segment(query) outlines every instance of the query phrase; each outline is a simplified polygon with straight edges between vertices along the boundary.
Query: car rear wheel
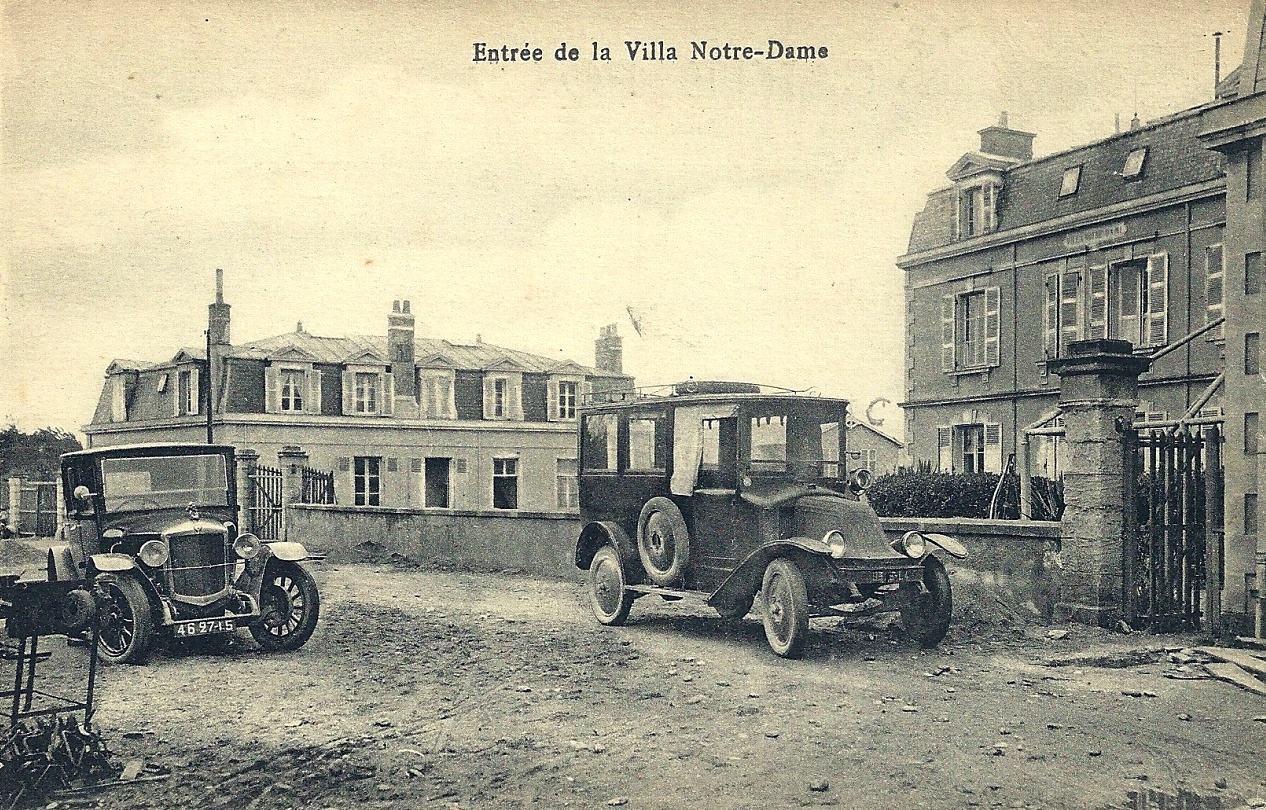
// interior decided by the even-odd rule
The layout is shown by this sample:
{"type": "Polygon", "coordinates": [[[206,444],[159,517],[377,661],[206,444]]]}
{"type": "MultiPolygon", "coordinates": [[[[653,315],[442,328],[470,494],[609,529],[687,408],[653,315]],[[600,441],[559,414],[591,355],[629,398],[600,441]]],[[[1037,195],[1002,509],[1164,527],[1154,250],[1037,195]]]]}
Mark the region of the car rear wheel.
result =
{"type": "Polygon", "coordinates": [[[589,569],[589,576],[591,607],[595,617],[601,625],[618,626],[625,623],[636,595],[627,589],[623,569],[618,551],[610,544],[599,549],[594,556],[589,569]]]}
{"type": "Polygon", "coordinates": [[[291,651],[299,649],[309,639],[316,628],[319,616],[319,596],[315,582],[307,571],[295,562],[283,561],[274,558],[268,563],[260,596],[261,618],[249,628],[252,636],[264,651],[291,651]]]}
{"type": "Polygon", "coordinates": [[[655,584],[666,587],[678,584],[689,564],[690,554],[690,542],[687,526],[680,510],[672,500],[666,497],[653,497],[643,506],[639,516],[637,538],[639,556],[645,570],[655,584]]]}
{"type": "Polygon", "coordinates": [[[764,629],[767,640],[772,650],[781,657],[798,658],[802,653],[808,631],[809,608],[805,583],[802,573],[793,561],[783,558],[772,560],[765,569],[761,593],[764,604],[764,629]]]}
{"type": "Polygon", "coordinates": [[[952,605],[951,585],[947,572],[938,558],[929,555],[924,562],[923,591],[913,595],[909,604],[901,613],[902,622],[908,635],[925,648],[935,647],[946,635],[951,621],[952,605]]]}
{"type": "Polygon", "coordinates": [[[142,585],[130,576],[98,583],[96,589],[99,601],[99,614],[98,654],[103,661],[113,664],[139,664],[144,662],[150,650],[153,638],[154,627],[151,603],[142,585]]]}

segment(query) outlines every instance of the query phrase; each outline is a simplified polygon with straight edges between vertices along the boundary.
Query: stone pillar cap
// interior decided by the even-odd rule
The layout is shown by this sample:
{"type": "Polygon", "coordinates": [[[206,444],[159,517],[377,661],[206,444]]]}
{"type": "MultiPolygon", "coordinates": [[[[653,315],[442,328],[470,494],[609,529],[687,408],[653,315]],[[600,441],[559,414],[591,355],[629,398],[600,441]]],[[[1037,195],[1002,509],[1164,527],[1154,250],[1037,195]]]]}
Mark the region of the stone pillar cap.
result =
{"type": "Polygon", "coordinates": [[[1047,370],[1059,375],[1082,374],[1105,372],[1139,375],[1150,368],[1151,358],[1145,355],[1136,355],[1133,351],[1133,345],[1128,341],[1113,339],[1093,339],[1070,342],[1068,356],[1053,360],[1047,362],[1047,370]]]}

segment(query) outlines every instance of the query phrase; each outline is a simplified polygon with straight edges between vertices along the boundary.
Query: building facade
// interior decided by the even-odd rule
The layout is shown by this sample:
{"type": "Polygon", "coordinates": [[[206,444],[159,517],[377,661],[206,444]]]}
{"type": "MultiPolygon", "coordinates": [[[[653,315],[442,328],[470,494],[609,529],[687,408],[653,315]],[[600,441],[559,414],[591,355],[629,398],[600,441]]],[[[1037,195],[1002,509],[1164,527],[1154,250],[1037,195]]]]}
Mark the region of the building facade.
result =
{"type": "Polygon", "coordinates": [[[217,301],[210,306],[210,363],[205,349],[185,348],[163,363],[111,362],[92,423],[83,428],[90,446],[162,441],[206,441],[209,421],[214,440],[259,454],[260,463],[273,465],[286,448],[301,448],[312,468],[334,471],[337,503],[348,505],[473,510],[572,511],[576,510],[576,409],[585,397],[633,389],[633,379],[622,373],[621,339],[613,326],[605,327],[596,343],[597,367],[550,359],[477,341],[465,344],[417,336],[409,301],[396,301],[384,336],[326,337],[308,334],[300,323],[294,332],[238,345],[229,342],[229,311],[217,278],[217,301]]]}
{"type": "MultiPolygon", "coordinates": [[[[914,220],[908,253],[897,262],[905,274],[906,334],[906,442],[912,459],[952,472],[1000,471],[1028,428],[1050,417],[1057,401],[1059,381],[1046,364],[1067,354],[1071,341],[1098,338],[1128,339],[1138,353],[1149,354],[1178,342],[1224,316],[1226,160],[1200,143],[1202,106],[1142,126],[1136,119],[1129,130],[1086,146],[1035,159],[1032,153],[1033,134],[1008,128],[1005,120],[980,132],[980,150],[964,154],[947,173],[952,185],[930,193],[925,209],[914,220]]],[[[1186,415],[1221,372],[1227,336],[1219,326],[1159,357],[1141,379],[1139,421],[1166,422],[1186,415]]],[[[1050,442],[1035,453],[1036,473],[1057,474],[1058,446],[1050,442]]],[[[1198,410],[1205,416],[1217,416],[1221,397],[1215,392],[1198,410]]]]}

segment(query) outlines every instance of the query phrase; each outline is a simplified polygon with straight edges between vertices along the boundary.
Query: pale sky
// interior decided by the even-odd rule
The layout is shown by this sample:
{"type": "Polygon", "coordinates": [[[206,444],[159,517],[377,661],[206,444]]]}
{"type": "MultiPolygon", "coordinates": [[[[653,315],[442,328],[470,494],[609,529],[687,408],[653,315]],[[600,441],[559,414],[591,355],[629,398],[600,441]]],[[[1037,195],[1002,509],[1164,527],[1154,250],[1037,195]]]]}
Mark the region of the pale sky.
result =
{"type": "MultiPolygon", "coordinates": [[[[645,385],[695,377],[751,380],[852,398],[859,413],[873,397],[902,400],[902,276],[893,261],[905,251],[911,220],[957,158],[1006,110],[1012,127],[1036,133],[1039,156],[1110,135],[1115,114],[1151,119],[1212,98],[1214,31],[1223,30],[1223,76],[1240,61],[1249,0],[1080,2],[924,0],[892,2],[705,3],[627,2],[77,2],[4,2],[2,51],[3,263],[0,267],[0,424],[77,428],[91,419],[106,365],[115,357],[157,362],[201,341],[216,267],[224,268],[236,343],[292,331],[299,320],[314,335],[384,334],[392,299],[411,298],[421,334],[461,342],[475,339],[592,365],[594,337],[602,324],[619,323],[627,371],[645,385]],[[766,47],[768,40],[828,47],[828,57],[809,63],[690,60],[692,40],[766,47]],[[473,42],[541,47],[544,62],[495,65],[472,62],[473,42]],[[678,62],[629,61],[625,40],[662,40],[677,50],[678,62]],[[579,62],[558,63],[552,55],[562,41],[581,50],[579,62]],[[610,63],[590,60],[594,40],[611,49],[610,63]]],[[[883,427],[899,435],[902,421],[893,407],[883,427]]]]}

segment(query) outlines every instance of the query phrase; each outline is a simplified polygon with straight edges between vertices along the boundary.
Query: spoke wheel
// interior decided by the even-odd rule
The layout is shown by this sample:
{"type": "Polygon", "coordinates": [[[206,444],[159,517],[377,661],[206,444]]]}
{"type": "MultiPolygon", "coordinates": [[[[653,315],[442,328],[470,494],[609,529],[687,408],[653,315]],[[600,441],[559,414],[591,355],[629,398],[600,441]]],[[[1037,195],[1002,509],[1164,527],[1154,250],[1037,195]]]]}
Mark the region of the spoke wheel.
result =
{"type": "Polygon", "coordinates": [[[619,626],[625,623],[635,597],[634,593],[627,590],[622,564],[617,550],[613,546],[605,545],[595,554],[590,566],[589,572],[591,607],[595,617],[603,625],[619,626]]]}
{"type": "Polygon", "coordinates": [[[101,659],[112,664],[130,663],[137,664],[142,663],[150,651],[154,630],[152,609],[148,597],[139,582],[129,577],[124,577],[114,581],[98,583],[100,629],[98,639],[98,652],[101,659]]]}
{"type": "Polygon", "coordinates": [[[307,571],[297,563],[273,559],[268,564],[260,596],[261,618],[249,628],[252,635],[261,648],[267,651],[293,651],[304,645],[315,630],[319,616],[319,596],[315,582],[307,571]]]}
{"type": "Polygon", "coordinates": [[[762,594],[764,605],[764,629],[767,640],[772,650],[781,657],[797,658],[802,654],[808,631],[809,610],[806,588],[803,576],[793,561],[779,557],[768,564],[763,577],[762,594]]]}
{"type": "Polygon", "coordinates": [[[930,555],[925,559],[923,587],[918,593],[912,594],[909,606],[901,612],[902,623],[908,636],[925,648],[935,647],[946,635],[951,621],[952,605],[952,596],[950,580],[942,562],[930,555]]]}

